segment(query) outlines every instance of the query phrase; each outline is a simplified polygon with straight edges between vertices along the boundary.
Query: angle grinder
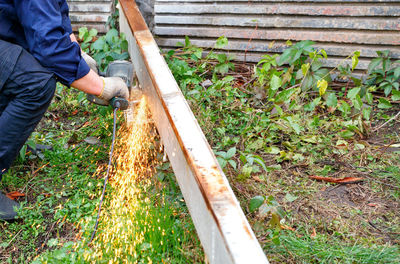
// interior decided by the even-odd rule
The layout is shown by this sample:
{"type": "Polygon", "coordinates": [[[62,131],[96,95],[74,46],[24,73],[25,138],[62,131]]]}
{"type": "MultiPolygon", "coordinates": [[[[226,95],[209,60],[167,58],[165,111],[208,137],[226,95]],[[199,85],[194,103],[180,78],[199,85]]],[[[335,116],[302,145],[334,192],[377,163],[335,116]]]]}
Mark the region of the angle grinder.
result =
{"type": "MultiPolygon", "coordinates": [[[[130,112],[132,111],[130,107],[138,102],[137,100],[141,93],[138,85],[133,86],[134,82],[135,74],[132,62],[118,60],[110,63],[107,68],[106,72],[99,72],[99,75],[105,77],[118,77],[122,78],[125,82],[128,88],[129,92],[129,101],[124,98],[118,97],[113,98],[108,102],[97,97],[93,95],[87,94],[87,99],[91,102],[100,105],[106,106],[110,105],[114,108],[119,108],[120,110],[124,110],[130,112]]],[[[131,114],[127,112],[125,116],[129,123],[129,114],[131,114]]]]}

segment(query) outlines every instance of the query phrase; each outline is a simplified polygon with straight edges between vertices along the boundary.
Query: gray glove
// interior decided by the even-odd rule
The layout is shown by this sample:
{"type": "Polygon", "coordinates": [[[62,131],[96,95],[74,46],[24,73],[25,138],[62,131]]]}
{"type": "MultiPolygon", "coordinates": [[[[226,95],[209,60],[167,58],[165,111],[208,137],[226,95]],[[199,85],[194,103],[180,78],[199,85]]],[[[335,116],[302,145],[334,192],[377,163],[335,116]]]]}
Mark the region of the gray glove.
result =
{"type": "Polygon", "coordinates": [[[81,53],[82,57],[88,65],[94,72],[98,74],[97,63],[93,58],[86,53],[87,52],[82,51],[81,53]]]}
{"type": "Polygon", "coordinates": [[[108,102],[108,101],[114,97],[119,97],[124,98],[128,100],[129,98],[129,91],[127,86],[125,82],[119,77],[104,77],[106,78],[100,77],[104,80],[103,81],[104,84],[102,93],[98,96],[99,98],[104,100],[108,102]]]}

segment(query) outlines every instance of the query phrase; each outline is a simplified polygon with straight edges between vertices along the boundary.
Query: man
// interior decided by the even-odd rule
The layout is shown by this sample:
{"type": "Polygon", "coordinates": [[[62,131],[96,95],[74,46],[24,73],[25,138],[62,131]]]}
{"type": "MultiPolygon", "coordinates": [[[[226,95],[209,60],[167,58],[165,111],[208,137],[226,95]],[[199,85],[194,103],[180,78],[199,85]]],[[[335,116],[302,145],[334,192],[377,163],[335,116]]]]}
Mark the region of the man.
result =
{"type": "MultiPolygon", "coordinates": [[[[94,60],[82,52],[72,32],[68,6],[65,0],[0,0],[0,179],[6,173],[22,147],[48,108],[54,93],[57,81],[108,101],[115,96],[128,98],[128,88],[120,78],[102,78],[97,75],[96,64],[94,60]]],[[[19,205],[0,192],[0,219],[11,220],[15,218],[16,214],[14,208],[19,205]]]]}

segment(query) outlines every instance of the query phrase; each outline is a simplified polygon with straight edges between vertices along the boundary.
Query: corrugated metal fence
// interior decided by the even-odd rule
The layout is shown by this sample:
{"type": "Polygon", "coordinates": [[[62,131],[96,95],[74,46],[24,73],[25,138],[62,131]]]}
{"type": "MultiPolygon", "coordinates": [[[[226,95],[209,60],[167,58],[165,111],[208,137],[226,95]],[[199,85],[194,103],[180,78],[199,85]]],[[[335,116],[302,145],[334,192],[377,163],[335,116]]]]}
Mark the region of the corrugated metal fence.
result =
{"type": "Polygon", "coordinates": [[[70,17],[73,28],[74,31],[78,31],[79,27],[96,28],[99,33],[103,33],[107,32],[106,22],[107,22],[109,16],[113,13],[114,9],[114,0],[67,0],[69,6],[70,12],[70,17]]]}
{"type": "Polygon", "coordinates": [[[400,58],[400,1],[396,0],[277,0],[273,1],[257,0],[156,0],[155,7],[155,33],[158,37],[157,42],[162,47],[174,47],[178,41],[182,41],[185,36],[189,36],[193,44],[203,47],[212,47],[218,37],[224,35],[229,39],[228,49],[238,54],[237,59],[243,59],[246,54],[246,61],[258,61],[261,55],[268,53],[280,53],[285,47],[286,40],[296,41],[305,40],[312,40],[316,42],[318,47],[325,49],[329,57],[328,66],[334,66],[355,50],[361,50],[361,55],[358,69],[366,69],[370,59],[375,56],[377,50],[390,50],[392,58],[400,58]]]}

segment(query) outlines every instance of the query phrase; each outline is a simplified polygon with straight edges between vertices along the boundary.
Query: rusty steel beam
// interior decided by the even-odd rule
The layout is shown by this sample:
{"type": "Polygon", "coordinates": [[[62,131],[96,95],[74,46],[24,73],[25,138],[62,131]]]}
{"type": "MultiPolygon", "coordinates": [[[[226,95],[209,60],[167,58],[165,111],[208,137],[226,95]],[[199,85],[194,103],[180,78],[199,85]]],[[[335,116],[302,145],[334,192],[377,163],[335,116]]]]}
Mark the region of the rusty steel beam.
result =
{"type": "Polygon", "coordinates": [[[204,135],[186,101],[161,54],[157,45],[146,25],[134,1],[120,0],[121,9],[120,16],[120,30],[126,34],[129,45],[129,50],[139,82],[147,98],[151,112],[176,176],[207,258],[210,263],[269,263],[242,211],[239,204],[204,135]]]}

